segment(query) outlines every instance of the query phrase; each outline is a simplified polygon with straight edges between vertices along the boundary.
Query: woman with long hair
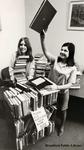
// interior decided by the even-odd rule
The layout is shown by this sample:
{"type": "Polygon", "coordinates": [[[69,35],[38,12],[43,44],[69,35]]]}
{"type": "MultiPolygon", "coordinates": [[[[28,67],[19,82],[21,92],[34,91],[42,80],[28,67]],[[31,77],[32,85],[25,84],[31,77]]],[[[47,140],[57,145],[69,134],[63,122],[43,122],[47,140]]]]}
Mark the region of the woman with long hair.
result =
{"type": "Polygon", "coordinates": [[[46,56],[47,60],[51,62],[52,66],[51,64],[51,69],[49,75],[49,79],[53,81],[57,85],[56,87],[60,92],[58,93],[57,104],[57,112],[60,112],[60,117],[61,121],[60,125],[58,129],[58,134],[59,136],[63,135],[64,130],[64,126],[66,119],[67,112],[69,99],[69,89],[72,85],[73,84],[76,82],[76,69],[74,60],[75,48],[74,44],[69,42],[65,43],[62,45],[60,53],[58,57],[56,58],[55,56],[51,55],[52,54],[48,52],[45,46],[45,33],[43,30],[40,35],[42,49],[45,56],[46,56]]]}
{"type": "Polygon", "coordinates": [[[20,39],[18,43],[17,50],[13,55],[11,58],[11,60],[9,68],[9,72],[11,80],[14,80],[14,72],[17,61],[21,55],[22,57],[23,55],[23,59],[26,55],[27,56],[29,57],[26,57],[26,61],[25,72],[22,72],[22,75],[23,73],[28,80],[34,77],[35,66],[35,62],[34,62],[32,53],[32,49],[29,39],[27,37],[23,37],[21,38],[20,39]]]}

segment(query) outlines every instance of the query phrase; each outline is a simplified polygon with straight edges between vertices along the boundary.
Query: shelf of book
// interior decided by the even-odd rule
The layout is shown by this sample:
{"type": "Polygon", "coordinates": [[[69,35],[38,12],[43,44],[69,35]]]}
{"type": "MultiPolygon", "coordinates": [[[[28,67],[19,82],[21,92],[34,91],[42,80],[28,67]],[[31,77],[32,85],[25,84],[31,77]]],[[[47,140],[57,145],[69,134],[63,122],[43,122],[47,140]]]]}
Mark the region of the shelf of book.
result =
{"type": "MultiPolygon", "coordinates": [[[[10,87],[4,91],[4,98],[6,106],[6,108],[12,117],[13,122],[15,130],[16,138],[16,144],[17,150],[22,150],[24,146],[28,146],[30,144],[34,144],[42,138],[43,138],[49,135],[54,132],[55,123],[52,116],[53,116],[54,111],[56,111],[56,107],[54,104],[56,103],[58,91],[52,89],[51,91],[47,90],[43,91],[43,89],[38,90],[29,84],[22,84],[18,83],[17,82],[16,87],[10,87]],[[36,121],[35,119],[36,116],[36,121]],[[42,119],[45,118],[44,120],[42,119]]],[[[46,79],[48,78],[43,78],[46,79]]],[[[50,82],[51,84],[51,81],[50,82]]]]}

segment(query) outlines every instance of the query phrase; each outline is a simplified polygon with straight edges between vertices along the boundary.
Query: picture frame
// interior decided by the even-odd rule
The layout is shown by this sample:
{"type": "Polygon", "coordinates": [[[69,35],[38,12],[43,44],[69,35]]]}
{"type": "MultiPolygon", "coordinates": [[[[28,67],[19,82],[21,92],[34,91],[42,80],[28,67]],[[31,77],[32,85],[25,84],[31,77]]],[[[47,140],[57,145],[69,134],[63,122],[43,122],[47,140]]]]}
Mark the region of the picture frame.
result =
{"type": "Polygon", "coordinates": [[[84,1],[70,1],[69,6],[69,11],[68,16],[69,14],[68,19],[68,30],[80,30],[78,31],[84,30],[84,1]]]}
{"type": "Polygon", "coordinates": [[[1,20],[1,15],[0,18],[0,31],[2,31],[1,20]]]}

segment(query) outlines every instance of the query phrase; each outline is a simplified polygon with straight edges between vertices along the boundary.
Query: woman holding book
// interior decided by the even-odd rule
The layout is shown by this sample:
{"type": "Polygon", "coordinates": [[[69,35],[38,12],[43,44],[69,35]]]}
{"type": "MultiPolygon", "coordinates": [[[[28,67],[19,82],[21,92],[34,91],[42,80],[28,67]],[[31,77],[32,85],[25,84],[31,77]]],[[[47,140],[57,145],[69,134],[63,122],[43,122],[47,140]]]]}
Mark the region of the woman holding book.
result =
{"type": "Polygon", "coordinates": [[[14,73],[15,71],[15,75],[16,73],[18,77],[20,73],[28,79],[32,79],[34,76],[35,67],[35,63],[33,59],[32,50],[32,48],[28,38],[27,37],[23,37],[19,40],[18,45],[17,51],[13,54],[13,55],[11,59],[10,65],[9,67],[9,71],[11,79],[12,80],[14,80],[14,73]],[[22,70],[22,72],[19,71],[22,70]]]}
{"type": "Polygon", "coordinates": [[[40,35],[42,49],[44,53],[44,54],[48,60],[49,61],[51,62],[51,70],[49,74],[49,79],[53,81],[57,85],[56,88],[61,92],[58,92],[57,105],[57,109],[59,113],[60,111],[60,117],[61,121],[60,125],[58,129],[58,136],[59,136],[63,135],[64,129],[64,125],[66,120],[66,116],[68,107],[69,97],[69,89],[72,85],[73,84],[76,82],[76,69],[74,60],[75,48],[74,44],[72,43],[64,43],[61,48],[60,54],[59,54],[58,58],[57,58],[53,56],[46,50],[45,43],[45,34],[43,30],[40,35]]]}

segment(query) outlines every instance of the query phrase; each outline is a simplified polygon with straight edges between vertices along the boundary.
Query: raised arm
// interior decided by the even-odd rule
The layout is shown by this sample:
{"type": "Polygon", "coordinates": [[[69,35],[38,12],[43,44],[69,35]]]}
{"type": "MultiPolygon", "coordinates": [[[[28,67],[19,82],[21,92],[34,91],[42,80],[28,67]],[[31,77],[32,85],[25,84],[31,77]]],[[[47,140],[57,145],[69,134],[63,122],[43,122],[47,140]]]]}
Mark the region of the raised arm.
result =
{"type": "Polygon", "coordinates": [[[51,55],[47,50],[45,46],[45,32],[43,30],[40,34],[40,37],[42,49],[45,56],[50,62],[54,62],[55,60],[54,56],[51,55]]]}

